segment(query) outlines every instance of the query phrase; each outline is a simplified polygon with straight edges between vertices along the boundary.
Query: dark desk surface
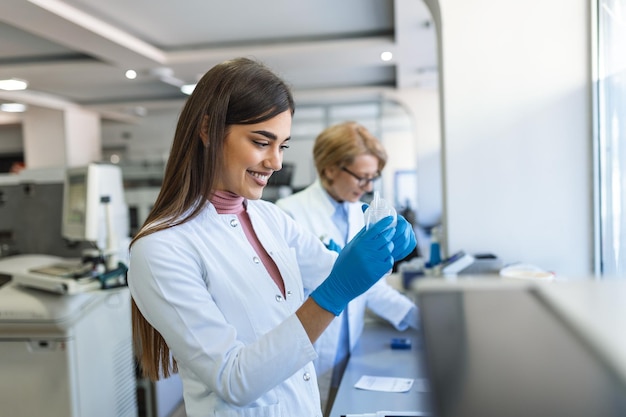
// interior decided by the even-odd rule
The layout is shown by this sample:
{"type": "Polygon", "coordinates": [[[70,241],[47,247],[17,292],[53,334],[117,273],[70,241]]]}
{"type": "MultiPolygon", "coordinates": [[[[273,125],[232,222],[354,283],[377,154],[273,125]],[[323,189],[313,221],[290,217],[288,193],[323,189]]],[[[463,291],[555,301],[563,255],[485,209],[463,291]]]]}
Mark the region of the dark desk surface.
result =
{"type": "Polygon", "coordinates": [[[397,331],[387,323],[374,321],[366,323],[364,331],[351,356],[341,381],[337,395],[329,417],[339,417],[346,414],[365,413],[374,413],[378,411],[423,411],[428,412],[432,410],[428,394],[417,390],[416,381],[410,391],[403,393],[397,393],[370,391],[354,388],[355,384],[363,375],[418,379],[426,378],[426,371],[423,362],[421,337],[418,331],[412,330],[401,332],[397,331]],[[392,350],[389,343],[393,337],[404,337],[412,339],[412,348],[408,350],[392,350]]]}

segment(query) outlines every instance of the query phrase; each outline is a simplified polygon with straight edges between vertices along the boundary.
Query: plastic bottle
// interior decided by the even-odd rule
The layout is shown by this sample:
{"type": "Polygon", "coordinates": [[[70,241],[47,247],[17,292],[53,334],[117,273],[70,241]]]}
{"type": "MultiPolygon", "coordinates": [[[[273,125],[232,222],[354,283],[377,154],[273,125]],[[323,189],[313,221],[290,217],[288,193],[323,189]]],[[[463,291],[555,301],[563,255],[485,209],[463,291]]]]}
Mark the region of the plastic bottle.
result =
{"type": "Polygon", "coordinates": [[[383,199],[380,196],[379,191],[374,191],[374,195],[373,199],[371,203],[364,213],[366,230],[370,228],[369,227],[385,217],[392,215],[394,219],[392,226],[395,226],[397,219],[397,214],[395,208],[383,199]]]}
{"type": "Polygon", "coordinates": [[[441,250],[439,238],[440,231],[438,227],[434,227],[431,234],[430,254],[428,266],[432,268],[440,264],[442,260],[441,259],[441,250]]]}

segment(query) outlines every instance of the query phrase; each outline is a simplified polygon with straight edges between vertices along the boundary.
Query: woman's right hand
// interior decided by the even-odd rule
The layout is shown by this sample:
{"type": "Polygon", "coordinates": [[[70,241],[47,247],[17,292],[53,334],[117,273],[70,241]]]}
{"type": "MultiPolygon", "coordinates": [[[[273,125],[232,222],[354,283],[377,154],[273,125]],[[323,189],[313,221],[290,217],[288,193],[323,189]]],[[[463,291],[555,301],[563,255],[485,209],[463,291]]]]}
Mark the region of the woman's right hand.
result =
{"type": "Polygon", "coordinates": [[[392,240],[395,234],[395,228],[390,226],[393,222],[393,217],[389,216],[378,222],[367,230],[363,228],[341,251],[328,278],[316,289],[310,295],[319,306],[332,313],[336,316],[340,314],[350,301],[365,292],[385,274],[392,269],[394,260],[391,255],[394,247],[392,240]]]}

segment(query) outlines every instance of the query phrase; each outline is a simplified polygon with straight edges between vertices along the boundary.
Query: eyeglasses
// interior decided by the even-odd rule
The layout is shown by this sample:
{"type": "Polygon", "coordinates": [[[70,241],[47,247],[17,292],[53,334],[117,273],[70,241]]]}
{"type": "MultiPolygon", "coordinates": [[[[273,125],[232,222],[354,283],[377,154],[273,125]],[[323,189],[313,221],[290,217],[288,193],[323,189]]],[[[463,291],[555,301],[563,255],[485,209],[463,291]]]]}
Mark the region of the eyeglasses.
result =
{"type": "Polygon", "coordinates": [[[358,185],[360,188],[364,188],[368,186],[370,183],[375,181],[379,179],[380,178],[380,174],[378,171],[374,177],[368,178],[361,177],[351,171],[345,167],[340,168],[353,177],[358,181],[358,185]]]}

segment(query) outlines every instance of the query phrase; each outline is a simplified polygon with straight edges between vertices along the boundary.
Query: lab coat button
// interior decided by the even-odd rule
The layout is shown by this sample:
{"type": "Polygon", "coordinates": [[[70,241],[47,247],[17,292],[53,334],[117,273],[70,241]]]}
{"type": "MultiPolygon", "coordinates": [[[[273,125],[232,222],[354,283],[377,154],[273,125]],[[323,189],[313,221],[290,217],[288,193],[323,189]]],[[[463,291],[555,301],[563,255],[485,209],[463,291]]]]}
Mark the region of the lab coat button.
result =
{"type": "Polygon", "coordinates": [[[305,372],[303,375],[304,382],[305,381],[309,381],[311,378],[311,376],[309,372],[305,372]]]}
{"type": "Polygon", "coordinates": [[[260,263],[260,259],[259,258],[255,256],[254,258],[253,256],[253,261],[255,264],[259,264],[260,263]]]}
{"type": "Polygon", "coordinates": [[[278,302],[282,301],[283,297],[279,294],[278,293],[275,297],[276,301],[278,302]]]}
{"type": "Polygon", "coordinates": [[[239,221],[235,218],[233,219],[231,219],[230,224],[233,227],[237,227],[239,225],[239,221]]]}

